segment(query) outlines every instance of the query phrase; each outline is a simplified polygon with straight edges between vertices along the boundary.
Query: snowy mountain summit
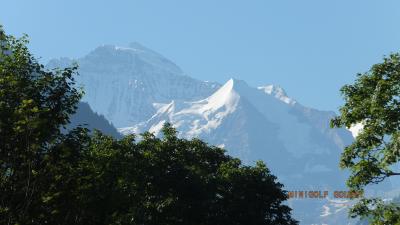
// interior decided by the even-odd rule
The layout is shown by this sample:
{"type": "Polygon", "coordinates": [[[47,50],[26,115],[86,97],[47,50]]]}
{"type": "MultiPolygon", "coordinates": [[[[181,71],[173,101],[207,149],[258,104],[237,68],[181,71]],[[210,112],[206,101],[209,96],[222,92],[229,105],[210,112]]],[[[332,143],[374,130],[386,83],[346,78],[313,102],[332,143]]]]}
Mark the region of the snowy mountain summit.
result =
{"type": "MultiPolygon", "coordinates": [[[[191,138],[200,138],[214,145],[224,147],[231,156],[239,157],[245,164],[252,164],[257,160],[263,160],[284,185],[287,190],[341,190],[345,188],[346,174],[338,169],[339,156],[345,146],[353,140],[352,134],[346,129],[330,129],[329,121],[334,116],[333,112],[321,111],[304,106],[288,96],[281,87],[273,85],[268,85],[256,88],[250,86],[244,81],[231,79],[222,85],[216,83],[197,80],[185,75],[177,65],[161,55],[137,43],[133,43],[127,47],[119,47],[112,45],[104,45],[97,48],[84,57],[75,60],[80,64],[78,81],[85,89],[86,94],[83,100],[89,103],[94,111],[101,114],[118,127],[120,132],[125,134],[149,131],[158,134],[164,122],[170,122],[178,129],[180,137],[191,138]]],[[[305,224],[317,224],[323,222],[327,224],[341,224],[333,214],[324,213],[327,202],[315,202],[311,204],[299,201],[290,201],[290,206],[294,208],[294,216],[305,224]]],[[[71,63],[72,59],[51,60],[48,67],[62,67],[71,63]]]]}
{"type": "Polygon", "coordinates": [[[274,96],[284,102],[292,105],[296,103],[296,101],[288,97],[285,91],[280,86],[270,85],[266,85],[268,86],[262,86],[257,88],[261,90],[262,90],[266,93],[274,96]]]}
{"type": "Polygon", "coordinates": [[[51,60],[48,65],[49,68],[68,66],[73,61],[77,61],[79,65],[79,70],[80,76],[77,77],[77,81],[84,89],[86,94],[82,100],[89,103],[95,111],[102,114],[117,127],[123,127],[133,123],[138,123],[148,118],[156,112],[152,104],[155,102],[167,102],[172,99],[185,100],[195,100],[211,94],[219,85],[215,83],[199,81],[184,74],[181,69],[172,62],[161,55],[150,50],[137,43],[133,43],[126,47],[120,47],[112,45],[103,45],[97,48],[84,57],[75,60],[63,58],[51,60]]]}
{"type": "Polygon", "coordinates": [[[140,133],[148,130],[157,134],[158,134],[162,126],[166,122],[172,122],[182,133],[186,137],[196,137],[204,133],[209,133],[220,126],[226,116],[227,116],[235,111],[240,98],[233,88],[234,81],[231,79],[217,91],[207,98],[197,101],[190,102],[173,100],[169,103],[166,104],[158,103],[153,104],[157,108],[157,112],[149,120],[130,128],[121,128],[120,130],[123,134],[136,133],[140,133]]]}

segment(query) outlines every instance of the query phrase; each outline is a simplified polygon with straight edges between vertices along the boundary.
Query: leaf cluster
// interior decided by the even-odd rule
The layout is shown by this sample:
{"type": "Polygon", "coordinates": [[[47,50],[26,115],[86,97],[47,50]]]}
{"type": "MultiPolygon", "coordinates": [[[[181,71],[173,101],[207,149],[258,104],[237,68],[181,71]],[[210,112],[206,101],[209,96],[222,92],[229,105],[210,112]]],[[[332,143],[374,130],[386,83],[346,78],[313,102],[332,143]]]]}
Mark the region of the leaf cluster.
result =
{"type": "MultiPolygon", "coordinates": [[[[350,169],[351,175],[346,183],[352,190],[359,191],[364,189],[367,185],[380,183],[388,177],[400,175],[399,171],[393,171],[394,166],[399,162],[400,158],[400,54],[391,54],[384,58],[383,62],[373,65],[371,69],[367,72],[362,74],[358,74],[354,84],[344,86],[341,90],[345,103],[340,109],[340,115],[331,121],[331,127],[345,127],[349,128],[356,124],[362,124],[363,128],[353,143],[345,148],[342,154],[340,164],[341,167],[350,169]]],[[[371,215],[375,224],[396,224],[388,221],[400,221],[399,216],[399,208],[391,205],[386,205],[382,202],[375,199],[363,199],[353,210],[351,214],[354,216],[359,215],[364,217],[371,215]],[[397,210],[397,214],[392,214],[397,210]]]]}

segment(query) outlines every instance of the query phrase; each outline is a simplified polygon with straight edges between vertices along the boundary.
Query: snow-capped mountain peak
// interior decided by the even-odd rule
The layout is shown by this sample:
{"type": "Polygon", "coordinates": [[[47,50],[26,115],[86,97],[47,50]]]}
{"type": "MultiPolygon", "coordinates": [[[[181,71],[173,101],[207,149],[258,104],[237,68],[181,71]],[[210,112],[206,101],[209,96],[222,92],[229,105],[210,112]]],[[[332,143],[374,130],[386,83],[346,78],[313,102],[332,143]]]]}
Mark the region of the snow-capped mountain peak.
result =
{"type": "Polygon", "coordinates": [[[257,88],[265,93],[271,95],[284,102],[288,104],[293,105],[297,102],[296,101],[287,96],[287,95],[284,89],[279,86],[273,85],[268,85],[259,87],[257,88]]]}
{"type": "Polygon", "coordinates": [[[149,120],[132,127],[126,127],[119,129],[121,133],[128,134],[134,132],[142,132],[148,130],[157,134],[159,133],[163,123],[168,121],[175,125],[175,127],[182,131],[183,135],[188,138],[196,137],[205,133],[209,133],[213,130],[217,129],[228,115],[232,114],[236,109],[240,99],[239,95],[235,90],[235,80],[230,79],[212,95],[204,99],[197,101],[176,101],[174,100],[166,104],[158,103],[152,104],[158,111],[149,120]]]}
{"type": "Polygon", "coordinates": [[[233,111],[238,101],[239,95],[235,92],[234,88],[235,82],[233,79],[230,79],[217,91],[212,95],[206,99],[207,103],[201,112],[204,110],[213,110],[213,111],[217,110],[223,106],[225,106],[228,110],[229,111],[233,111]]]}
{"type": "Polygon", "coordinates": [[[127,47],[105,44],[100,46],[96,48],[92,51],[86,56],[80,60],[80,64],[84,64],[85,67],[90,66],[94,64],[101,64],[101,69],[113,69],[114,71],[117,69],[122,72],[125,70],[139,69],[148,67],[153,69],[159,70],[167,74],[170,73],[170,74],[185,75],[182,71],[177,65],[160,54],[153,51],[139,44],[140,43],[133,42],[127,47]]]}
{"type": "MultiPolygon", "coordinates": [[[[194,101],[202,99],[214,93],[219,88],[218,84],[211,82],[205,82],[197,80],[185,75],[178,66],[160,54],[153,51],[137,43],[132,43],[126,47],[121,47],[113,45],[103,45],[98,47],[85,56],[76,60],[79,65],[79,70],[80,76],[77,77],[77,83],[83,87],[85,91],[85,95],[83,101],[89,102],[94,111],[102,114],[117,127],[125,127],[140,123],[148,119],[158,111],[154,108],[153,103],[168,103],[173,100],[182,101],[194,101]]],[[[48,68],[61,67],[65,67],[74,60],[68,59],[57,59],[49,62],[48,68]]]]}

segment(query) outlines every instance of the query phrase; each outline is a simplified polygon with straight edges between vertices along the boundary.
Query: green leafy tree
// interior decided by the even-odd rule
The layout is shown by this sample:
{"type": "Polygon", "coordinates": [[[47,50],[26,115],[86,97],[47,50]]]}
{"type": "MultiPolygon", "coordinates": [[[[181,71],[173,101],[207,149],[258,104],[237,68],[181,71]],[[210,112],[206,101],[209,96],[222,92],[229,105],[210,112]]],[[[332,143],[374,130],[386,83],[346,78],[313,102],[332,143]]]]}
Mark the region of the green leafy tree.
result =
{"type": "MultiPolygon", "coordinates": [[[[158,138],[150,133],[144,133],[140,141],[136,142],[134,136],[127,136],[120,140],[96,132],[89,138],[80,138],[82,144],[87,147],[83,154],[73,177],[77,177],[79,185],[70,187],[69,197],[70,205],[78,207],[80,213],[77,217],[79,224],[175,224],[195,225],[222,224],[298,224],[290,216],[290,208],[282,204],[288,198],[280,185],[263,163],[259,162],[254,167],[242,165],[240,161],[227,155],[224,150],[209,145],[198,139],[187,140],[178,138],[175,130],[170,124],[166,124],[163,129],[163,138],[158,138]]],[[[68,206],[63,211],[70,210],[74,208],[68,206]]],[[[69,220],[66,224],[74,222],[69,220]]],[[[55,208],[59,208],[56,203],[55,208]]]]}
{"type": "Polygon", "coordinates": [[[147,198],[148,204],[143,223],[148,224],[278,224],[297,224],[290,216],[290,208],[282,204],[287,197],[281,186],[262,162],[258,162],[255,167],[243,166],[239,160],[226,155],[223,149],[210,146],[198,139],[188,140],[176,138],[176,131],[167,123],[163,129],[164,139],[159,139],[148,133],[144,137],[138,144],[139,149],[146,158],[143,164],[147,164],[145,182],[152,184],[145,192],[150,194],[147,198]]]}
{"type": "Polygon", "coordinates": [[[42,197],[41,180],[47,176],[41,172],[44,171],[50,155],[57,150],[53,147],[60,144],[61,128],[69,122],[69,117],[74,111],[82,93],[75,88],[73,76],[76,68],[69,68],[62,70],[46,71],[29,52],[26,46],[27,42],[26,36],[20,39],[16,39],[11,36],[7,36],[0,27],[0,125],[0,215],[3,224],[24,224],[33,223],[46,213],[42,197]],[[34,220],[32,215],[37,216],[34,220]]]}
{"type": "MultiPolygon", "coordinates": [[[[380,183],[388,177],[400,175],[400,171],[395,171],[394,166],[400,161],[400,54],[392,54],[388,57],[385,57],[382,63],[376,64],[366,73],[357,75],[357,79],[353,85],[345,85],[341,90],[345,103],[340,109],[340,115],[331,121],[332,127],[350,127],[355,124],[360,123],[364,126],[362,130],[351,145],[347,146],[342,154],[340,165],[341,167],[350,169],[351,175],[347,182],[348,186],[353,190],[358,191],[362,191],[367,185],[380,183]]],[[[351,210],[350,215],[354,217],[360,216],[364,218],[369,218],[373,224],[400,224],[400,207],[392,203],[388,204],[379,199],[363,199],[351,210]]]]}

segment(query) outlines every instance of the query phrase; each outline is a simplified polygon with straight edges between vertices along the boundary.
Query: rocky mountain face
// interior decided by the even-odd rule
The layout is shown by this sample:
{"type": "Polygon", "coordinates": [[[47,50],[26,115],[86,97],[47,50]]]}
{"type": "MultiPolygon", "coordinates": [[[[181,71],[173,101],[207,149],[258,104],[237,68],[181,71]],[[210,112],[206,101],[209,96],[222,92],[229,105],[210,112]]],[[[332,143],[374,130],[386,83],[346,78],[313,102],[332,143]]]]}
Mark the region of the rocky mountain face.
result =
{"type": "Polygon", "coordinates": [[[155,102],[166,102],[172,99],[181,100],[196,100],[211,94],[220,85],[213,83],[199,81],[190,77],[185,75],[178,66],[162,56],[144,47],[137,43],[132,43],[129,47],[125,48],[108,45],[101,46],[97,48],[84,57],[76,60],[64,58],[51,60],[47,65],[49,68],[69,66],[73,61],[78,62],[80,76],[77,77],[78,84],[82,86],[86,93],[82,101],[88,102],[94,111],[101,113],[117,127],[122,127],[138,123],[147,119],[156,112],[152,104],[155,102]]]}
{"type": "MultiPolygon", "coordinates": [[[[179,67],[161,55],[138,44],[134,43],[125,48],[108,45],[101,46],[82,58],[74,60],[64,58],[50,61],[48,67],[64,67],[75,61],[80,65],[78,83],[83,86],[86,93],[83,101],[87,102],[95,112],[101,114],[115,125],[122,134],[137,133],[148,131],[158,134],[164,122],[171,122],[185,138],[200,138],[214,145],[225,148],[229,154],[238,157],[247,164],[252,164],[257,160],[263,160],[284,185],[286,190],[301,191],[326,191],[345,190],[346,172],[338,169],[339,156],[345,146],[353,140],[351,132],[345,129],[330,129],[329,120],[334,116],[334,112],[322,111],[304,106],[288,96],[281,87],[270,85],[251,87],[243,81],[232,79],[222,85],[215,83],[196,80],[184,74],[179,67]]],[[[287,202],[294,209],[293,214],[296,219],[301,220],[301,224],[347,224],[347,210],[349,203],[345,201],[338,202],[334,199],[312,199],[306,200],[294,199],[287,202]]]]}

